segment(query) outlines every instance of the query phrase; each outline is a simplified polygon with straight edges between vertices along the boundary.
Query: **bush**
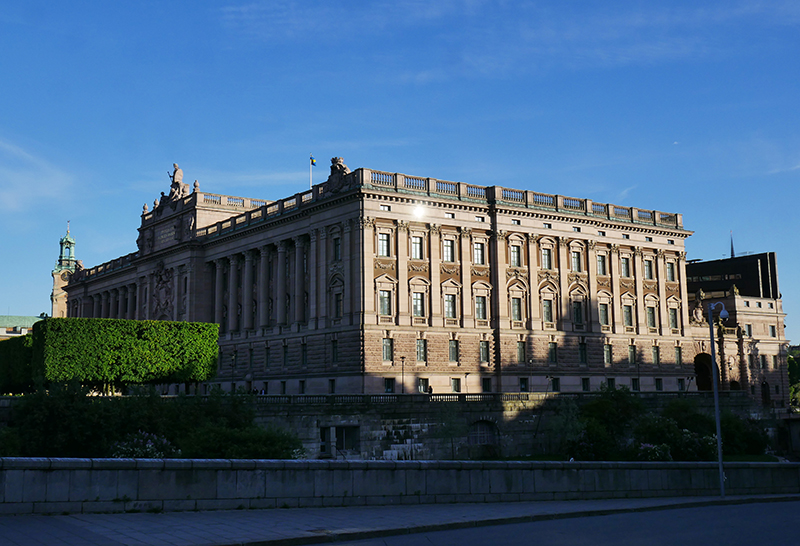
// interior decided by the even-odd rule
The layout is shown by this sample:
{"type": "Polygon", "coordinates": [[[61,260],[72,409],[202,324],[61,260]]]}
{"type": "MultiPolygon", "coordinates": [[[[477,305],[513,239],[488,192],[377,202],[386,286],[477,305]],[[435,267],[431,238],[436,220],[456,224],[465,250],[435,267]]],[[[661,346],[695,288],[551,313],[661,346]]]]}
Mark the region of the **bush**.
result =
{"type": "Polygon", "coordinates": [[[0,393],[23,393],[32,391],[33,382],[31,369],[33,338],[31,334],[0,341],[0,393]]]}
{"type": "Polygon", "coordinates": [[[216,424],[205,424],[193,430],[179,440],[184,456],[191,458],[252,459],[279,459],[298,458],[303,452],[302,444],[298,438],[290,433],[271,428],[265,429],[254,425],[243,428],[233,429],[216,424]]]}
{"type": "Polygon", "coordinates": [[[130,434],[123,440],[115,444],[112,448],[112,457],[117,458],[172,458],[181,456],[181,450],[176,448],[164,437],[142,431],[136,433],[130,434]]]}

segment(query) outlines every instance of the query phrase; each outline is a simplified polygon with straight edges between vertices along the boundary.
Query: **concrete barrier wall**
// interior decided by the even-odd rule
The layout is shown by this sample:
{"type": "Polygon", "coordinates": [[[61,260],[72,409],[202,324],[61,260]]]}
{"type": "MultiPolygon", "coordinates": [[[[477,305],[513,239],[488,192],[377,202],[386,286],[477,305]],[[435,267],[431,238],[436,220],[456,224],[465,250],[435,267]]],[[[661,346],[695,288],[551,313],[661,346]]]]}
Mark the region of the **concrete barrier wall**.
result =
{"type": "MultiPolygon", "coordinates": [[[[295,507],[557,500],[572,499],[675,496],[712,496],[720,493],[716,463],[473,462],[433,461],[337,461],[86,459],[0,458],[0,514],[142,511],[173,511],[295,507]]],[[[800,493],[800,463],[733,463],[725,465],[727,495],[800,493]]]]}

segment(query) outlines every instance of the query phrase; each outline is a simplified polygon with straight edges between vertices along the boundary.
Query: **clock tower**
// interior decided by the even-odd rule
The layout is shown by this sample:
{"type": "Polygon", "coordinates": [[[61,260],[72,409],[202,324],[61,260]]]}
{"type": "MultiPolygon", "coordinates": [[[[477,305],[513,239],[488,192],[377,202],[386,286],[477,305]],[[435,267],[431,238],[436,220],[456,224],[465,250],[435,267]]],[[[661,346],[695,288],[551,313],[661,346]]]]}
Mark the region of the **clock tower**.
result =
{"type": "Polygon", "coordinates": [[[78,262],[75,257],[75,240],[70,236],[69,221],[68,223],[66,235],[60,239],[60,254],[54,269],[51,274],[53,278],[53,288],[51,294],[51,317],[67,317],[67,295],[63,288],[69,281],[72,274],[78,266],[78,262]]]}

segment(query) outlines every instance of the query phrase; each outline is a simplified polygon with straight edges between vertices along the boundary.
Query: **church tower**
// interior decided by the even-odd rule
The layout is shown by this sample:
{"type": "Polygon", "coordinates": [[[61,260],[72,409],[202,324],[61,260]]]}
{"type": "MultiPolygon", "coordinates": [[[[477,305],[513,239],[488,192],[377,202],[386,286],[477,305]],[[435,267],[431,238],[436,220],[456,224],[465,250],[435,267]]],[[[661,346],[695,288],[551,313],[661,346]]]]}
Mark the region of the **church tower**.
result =
{"type": "Polygon", "coordinates": [[[53,288],[51,294],[51,317],[67,317],[67,295],[63,288],[69,281],[70,277],[78,267],[78,263],[75,257],[75,240],[71,237],[68,223],[66,235],[60,239],[60,254],[54,269],[51,274],[53,278],[53,288]]]}

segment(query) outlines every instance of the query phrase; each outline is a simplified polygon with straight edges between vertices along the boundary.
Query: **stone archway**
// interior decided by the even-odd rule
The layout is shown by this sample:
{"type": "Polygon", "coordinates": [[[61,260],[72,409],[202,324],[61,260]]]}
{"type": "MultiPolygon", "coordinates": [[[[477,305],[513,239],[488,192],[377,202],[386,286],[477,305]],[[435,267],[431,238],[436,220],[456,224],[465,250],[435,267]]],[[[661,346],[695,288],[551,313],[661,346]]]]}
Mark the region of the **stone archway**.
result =
{"type": "Polygon", "coordinates": [[[713,385],[711,356],[706,353],[700,353],[695,357],[694,362],[697,390],[700,391],[713,391],[713,385]]]}
{"type": "Polygon", "coordinates": [[[741,387],[739,382],[735,380],[731,380],[733,381],[730,381],[730,390],[733,391],[737,391],[741,390],[741,387]]]}
{"type": "Polygon", "coordinates": [[[767,381],[763,381],[761,385],[761,389],[762,405],[765,407],[771,407],[771,396],[769,383],[767,381]]]}

